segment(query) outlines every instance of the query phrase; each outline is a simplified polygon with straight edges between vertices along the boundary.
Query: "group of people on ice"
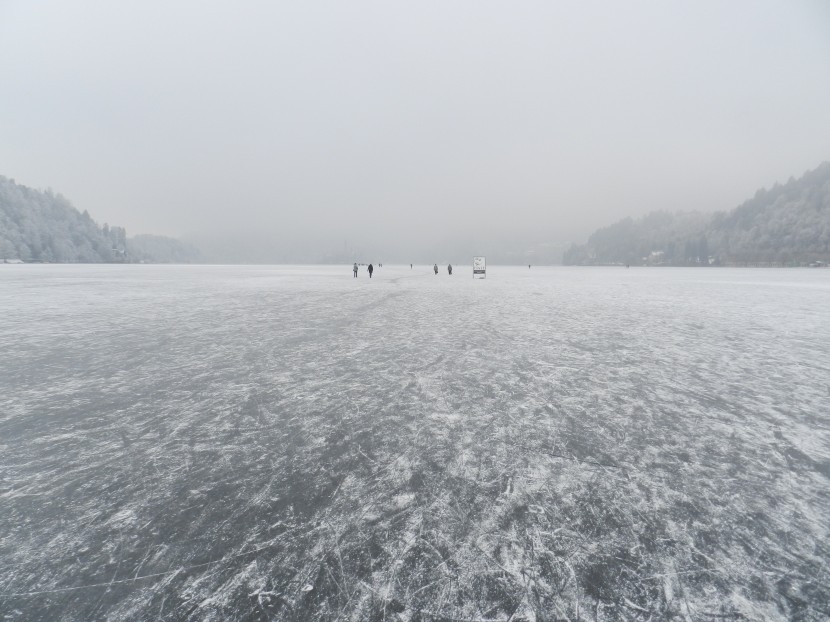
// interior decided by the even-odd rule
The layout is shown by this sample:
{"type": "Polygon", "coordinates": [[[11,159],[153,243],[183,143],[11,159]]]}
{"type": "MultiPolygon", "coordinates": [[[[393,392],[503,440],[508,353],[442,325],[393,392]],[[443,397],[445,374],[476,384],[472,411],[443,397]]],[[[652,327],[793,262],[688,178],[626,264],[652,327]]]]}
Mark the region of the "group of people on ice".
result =
{"type": "MultiPolygon", "coordinates": [[[[357,278],[359,269],[357,262],[353,263],[353,272],[354,278],[357,278]]],[[[374,271],[374,267],[371,263],[367,265],[367,270],[371,279],[374,271]]],[[[452,275],[453,268],[451,264],[448,264],[447,269],[450,276],[452,275]]],[[[437,275],[439,271],[437,263],[433,265],[434,274],[437,275]]],[[[378,263],[378,267],[382,267],[382,263],[378,263]]],[[[413,264],[410,264],[410,268],[413,269],[413,264]]]]}

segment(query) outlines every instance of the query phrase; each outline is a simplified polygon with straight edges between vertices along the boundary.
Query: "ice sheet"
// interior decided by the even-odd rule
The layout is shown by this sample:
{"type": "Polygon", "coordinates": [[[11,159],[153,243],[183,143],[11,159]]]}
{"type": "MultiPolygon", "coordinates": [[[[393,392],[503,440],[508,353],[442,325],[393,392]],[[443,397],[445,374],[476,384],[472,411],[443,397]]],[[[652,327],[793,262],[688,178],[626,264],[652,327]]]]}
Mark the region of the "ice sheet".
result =
{"type": "Polygon", "coordinates": [[[353,280],[350,266],[24,266],[0,266],[0,610],[11,620],[430,619],[504,620],[590,617],[603,620],[719,615],[755,619],[822,619],[830,614],[830,538],[830,270],[524,268],[488,266],[487,280],[473,280],[471,265],[433,275],[431,266],[387,266],[353,280]]]}

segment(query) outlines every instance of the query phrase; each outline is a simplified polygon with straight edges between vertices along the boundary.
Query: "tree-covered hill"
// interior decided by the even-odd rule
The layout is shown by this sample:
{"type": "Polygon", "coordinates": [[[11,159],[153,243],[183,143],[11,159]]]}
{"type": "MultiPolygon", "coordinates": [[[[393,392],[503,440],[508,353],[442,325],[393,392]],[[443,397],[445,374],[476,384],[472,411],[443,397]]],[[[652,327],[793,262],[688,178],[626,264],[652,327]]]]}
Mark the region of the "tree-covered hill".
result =
{"type": "Polygon", "coordinates": [[[712,214],[655,212],[636,220],[628,218],[593,233],[586,244],[573,246],[563,255],[565,265],[597,265],[610,264],[693,265],[767,263],[791,265],[830,261],[830,161],[796,179],[790,179],[785,185],[777,184],[769,190],[759,190],[754,197],[731,211],[712,214]]]}
{"type": "Polygon", "coordinates": [[[25,261],[90,263],[143,261],[154,262],[181,262],[194,261],[198,256],[198,250],[175,239],[158,236],[138,236],[128,240],[125,228],[105,224],[99,227],[86,210],[80,213],[64,196],[48,191],[40,191],[18,184],[13,180],[0,175],[0,261],[17,259],[25,261]]]}

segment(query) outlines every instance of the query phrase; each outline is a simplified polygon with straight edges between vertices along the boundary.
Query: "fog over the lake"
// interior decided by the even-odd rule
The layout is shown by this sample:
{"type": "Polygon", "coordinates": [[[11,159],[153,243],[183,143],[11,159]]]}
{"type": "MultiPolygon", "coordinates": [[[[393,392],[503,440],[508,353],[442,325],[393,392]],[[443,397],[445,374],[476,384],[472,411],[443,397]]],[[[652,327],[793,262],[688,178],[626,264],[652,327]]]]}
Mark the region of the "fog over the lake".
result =
{"type": "Polygon", "coordinates": [[[764,186],[796,176],[830,158],[830,5],[823,1],[773,2],[427,2],[165,3],[154,1],[106,3],[0,1],[0,173],[32,187],[55,189],[98,220],[125,226],[130,233],[159,233],[197,240],[258,241],[321,253],[349,246],[397,257],[426,248],[515,246],[580,241],[598,226],[658,209],[711,211],[730,209],[764,186]]]}

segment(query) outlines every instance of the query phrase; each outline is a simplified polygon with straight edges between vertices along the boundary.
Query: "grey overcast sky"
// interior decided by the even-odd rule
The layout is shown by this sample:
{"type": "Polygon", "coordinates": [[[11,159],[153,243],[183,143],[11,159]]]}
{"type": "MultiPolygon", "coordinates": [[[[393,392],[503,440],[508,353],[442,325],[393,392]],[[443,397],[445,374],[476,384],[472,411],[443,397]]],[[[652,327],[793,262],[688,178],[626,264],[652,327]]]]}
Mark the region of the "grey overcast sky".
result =
{"type": "Polygon", "coordinates": [[[657,209],[710,211],[733,208],[760,188],[801,174],[830,158],[830,3],[824,0],[554,1],[315,1],[275,2],[0,0],[0,173],[26,185],[60,192],[99,221],[126,226],[130,234],[147,232],[183,236],[237,236],[319,247],[348,243],[412,246],[428,240],[472,239],[581,242],[595,227],[657,209]]]}

